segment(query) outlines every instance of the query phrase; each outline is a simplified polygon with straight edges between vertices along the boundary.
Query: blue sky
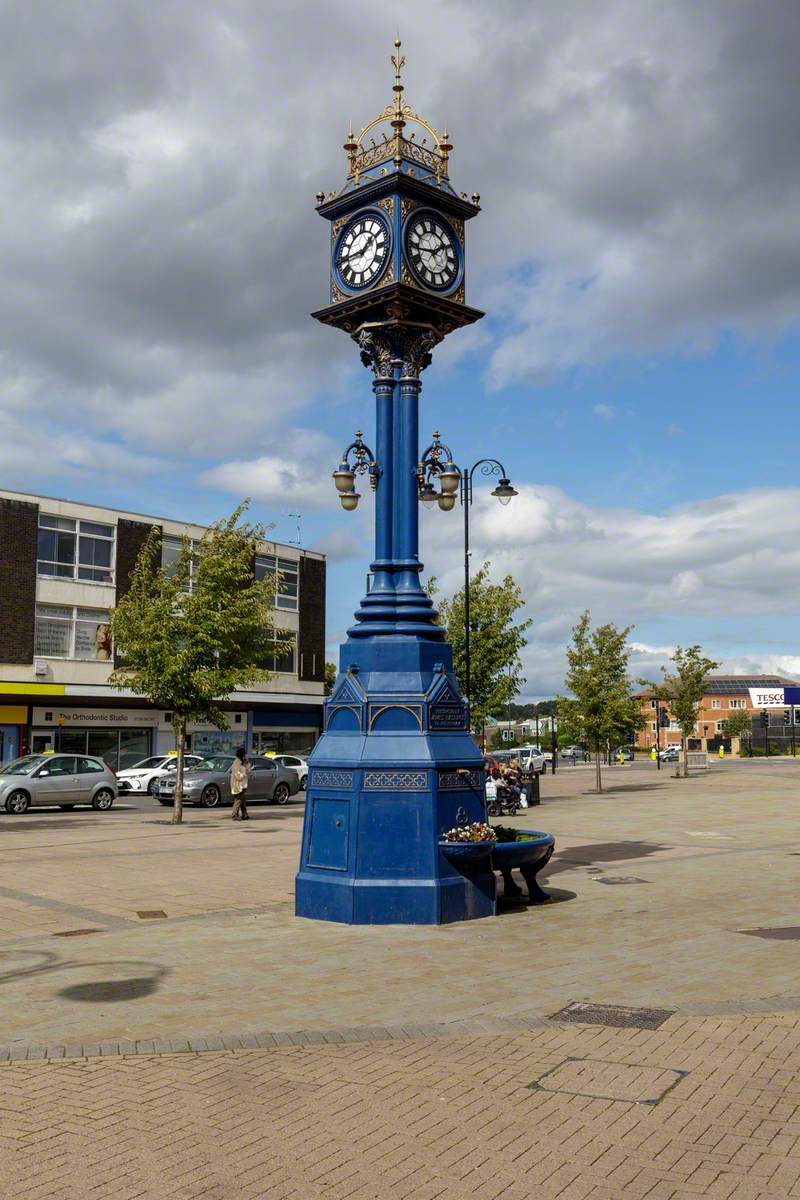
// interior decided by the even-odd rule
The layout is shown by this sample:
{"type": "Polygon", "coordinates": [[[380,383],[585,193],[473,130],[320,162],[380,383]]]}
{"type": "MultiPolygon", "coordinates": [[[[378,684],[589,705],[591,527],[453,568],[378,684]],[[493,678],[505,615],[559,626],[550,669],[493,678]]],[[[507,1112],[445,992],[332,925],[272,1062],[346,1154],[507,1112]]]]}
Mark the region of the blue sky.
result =
{"type": "MultiPolygon", "coordinates": [[[[797,480],[800,277],[800,158],[794,133],[799,102],[800,11],[792,0],[772,0],[769,23],[756,1],[598,0],[588,10],[582,1],[410,3],[402,13],[407,99],[433,123],[451,127],[453,184],[481,192],[483,211],[468,227],[468,299],[488,316],[438,349],[423,382],[422,436],[438,427],[462,464],[486,454],[502,458],[521,495],[505,510],[479,490],[473,514],[475,556],[520,580],[535,624],[524,662],[529,696],[550,695],[562,685],[564,644],[579,613],[634,626],[634,671],[654,674],[677,643],[699,642],[727,667],[799,674],[797,480]]],[[[292,511],[302,511],[303,543],[330,554],[329,632],[332,649],[350,622],[370,558],[370,501],[352,516],[338,508],[329,474],[356,427],[373,430],[370,379],[348,338],[309,319],[328,292],[327,225],[314,214],[314,192],[343,182],[346,121],[365,124],[390,99],[392,21],[362,0],[295,4],[169,2],[150,10],[131,0],[110,7],[79,3],[46,18],[14,4],[0,14],[5,89],[0,97],[0,318],[0,455],[5,486],[200,521],[215,519],[249,493],[254,515],[293,538],[292,511]]],[[[447,592],[460,584],[460,514],[423,514],[422,557],[447,592]]]]}

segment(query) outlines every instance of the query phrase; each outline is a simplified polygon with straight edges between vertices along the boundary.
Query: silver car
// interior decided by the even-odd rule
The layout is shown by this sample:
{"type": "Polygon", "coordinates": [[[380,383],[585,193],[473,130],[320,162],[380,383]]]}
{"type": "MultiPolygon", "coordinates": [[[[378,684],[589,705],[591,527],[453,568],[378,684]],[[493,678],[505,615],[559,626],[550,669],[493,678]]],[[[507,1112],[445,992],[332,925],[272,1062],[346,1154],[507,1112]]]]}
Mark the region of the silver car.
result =
{"type": "Polygon", "coordinates": [[[23,814],[31,807],[56,806],[67,812],[84,803],[101,812],[110,809],[117,794],[116,778],[112,770],[100,759],[81,755],[55,754],[30,754],[0,766],[0,806],[9,814],[23,814]]]}
{"type": "MultiPolygon", "coordinates": [[[[184,772],[184,802],[212,809],[233,802],[230,786],[230,772],[235,757],[229,755],[215,755],[205,759],[197,766],[184,772]]],[[[300,788],[297,772],[278,765],[272,758],[253,756],[248,759],[252,769],[247,788],[247,802],[262,801],[285,805],[300,788]]],[[[173,804],[176,780],[174,773],[159,779],[157,794],[158,801],[165,806],[173,804]]]]}

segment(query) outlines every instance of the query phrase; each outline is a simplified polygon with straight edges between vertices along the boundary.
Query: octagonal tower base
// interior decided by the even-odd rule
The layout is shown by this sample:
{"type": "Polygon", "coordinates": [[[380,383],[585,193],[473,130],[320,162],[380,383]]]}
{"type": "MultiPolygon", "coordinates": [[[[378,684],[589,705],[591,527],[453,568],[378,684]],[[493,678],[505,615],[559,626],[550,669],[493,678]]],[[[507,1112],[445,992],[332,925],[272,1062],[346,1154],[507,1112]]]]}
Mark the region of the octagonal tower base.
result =
{"type": "Polygon", "coordinates": [[[488,860],[453,865],[438,846],[443,833],[458,823],[487,820],[482,757],[468,731],[467,711],[452,671],[452,652],[446,642],[374,636],[362,642],[348,641],[341,650],[341,671],[332,695],[326,704],[325,731],[310,758],[305,820],[300,868],[296,878],[296,913],[300,916],[354,924],[437,924],[490,916],[495,913],[495,877],[488,860]]]}

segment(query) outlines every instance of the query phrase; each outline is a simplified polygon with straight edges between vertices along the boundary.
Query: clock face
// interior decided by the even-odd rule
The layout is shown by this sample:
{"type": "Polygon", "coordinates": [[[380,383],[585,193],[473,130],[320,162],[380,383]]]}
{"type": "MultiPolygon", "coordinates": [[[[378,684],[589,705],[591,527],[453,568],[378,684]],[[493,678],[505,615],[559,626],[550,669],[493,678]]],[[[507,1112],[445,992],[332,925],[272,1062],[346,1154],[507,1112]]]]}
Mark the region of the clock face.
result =
{"type": "Polygon", "coordinates": [[[405,238],[406,256],[415,276],[424,287],[436,290],[447,290],[456,282],[460,269],[456,235],[448,224],[434,213],[420,213],[412,216],[407,224],[405,238]]]}
{"type": "Polygon", "coordinates": [[[338,245],[336,263],[340,276],[347,287],[354,290],[365,288],[377,280],[386,266],[389,258],[390,240],[388,225],[376,215],[370,213],[354,219],[347,227],[338,245]]]}

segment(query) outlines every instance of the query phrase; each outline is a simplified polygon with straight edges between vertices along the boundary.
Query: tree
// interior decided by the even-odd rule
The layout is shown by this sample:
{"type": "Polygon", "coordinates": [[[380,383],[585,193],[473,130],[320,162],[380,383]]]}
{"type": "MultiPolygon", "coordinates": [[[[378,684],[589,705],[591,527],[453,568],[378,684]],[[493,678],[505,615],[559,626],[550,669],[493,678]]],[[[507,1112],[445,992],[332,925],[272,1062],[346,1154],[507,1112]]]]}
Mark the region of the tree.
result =
{"type": "MultiPolygon", "coordinates": [[[[470,647],[471,722],[473,729],[482,726],[487,716],[505,717],[507,704],[518,692],[525,679],[521,674],[520,650],[527,644],[526,632],[533,622],[529,619],[514,624],[515,615],[524,603],[521,590],[509,574],[499,584],[489,581],[490,563],[485,561],[469,583],[471,632],[470,647]]],[[[462,587],[451,599],[438,604],[440,623],[446,627],[448,640],[452,646],[455,672],[462,690],[466,690],[465,621],[465,593],[462,587]]],[[[435,581],[430,581],[429,592],[436,593],[435,581]]]]}
{"type": "Polygon", "coordinates": [[[221,704],[235,688],[270,678],[266,658],[283,653],[289,645],[272,639],[273,604],[276,585],[274,574],[258,582],[252,569],[257,543],[265,538],[263,527],[239,522],[248,505],[244,502],[227,518],[210,527],[196,545],[185,538],[177,562],[160,567],[160,530],[154,528],[145,542],[131,575],[131,587],[111,613],[111,634],[121,659],[109,680],[116,689],[130,689],[173,715],[177,754],[173,824],[182,821],[183,771],[187,722],[207,721],[222,729],[229,728],[221,704]]]}
{"type": "Polygon", "coordinates": [[[731,713],[722,724],[724,725],[724,734],[731,738],[748,739],[752,733],[751,714],[745,709],[738,709],[731,713]]]}
{"type": "Polygon", "coordinates": [[[324,667],[324,693],[326,697],[331,695],[334,687],[337,675],[337,668],[334,663],[326,661],[324,667]]]}
{"type": "MultiPolygon", "coordinates": [[[[698,644],[685,648],[677,647],[671,660],[675,665],[675,671],[671,674],[663,667],[664,677],[663,684],[653,689],[658,696],[669,701],[671,714],[679,725],[682,735],[682,758],[683,776],[688,777],[687,747],[688,739],[694,734],[699,704],[704,694],[707,675],[721,664],[704,656],[698,644]]],[[[676,770],[676,777],[681,773],[676,770]]]]}
{"type": "Polygon", "coordinates": [[[590,745],[595,754],[597,791],[602,793],[601,752],[607,745],[620,743],[643,725],[644,721],[627,672],[630,649],[626,643],[631,626],[619,630],[609,623],[590,629],[590,613],[585,611],[573,629],[573,640],[566,652],[568,668],[564,681],[574,698],[558,697],[559,735],[568,734],[569,740],[590,745]]]}

